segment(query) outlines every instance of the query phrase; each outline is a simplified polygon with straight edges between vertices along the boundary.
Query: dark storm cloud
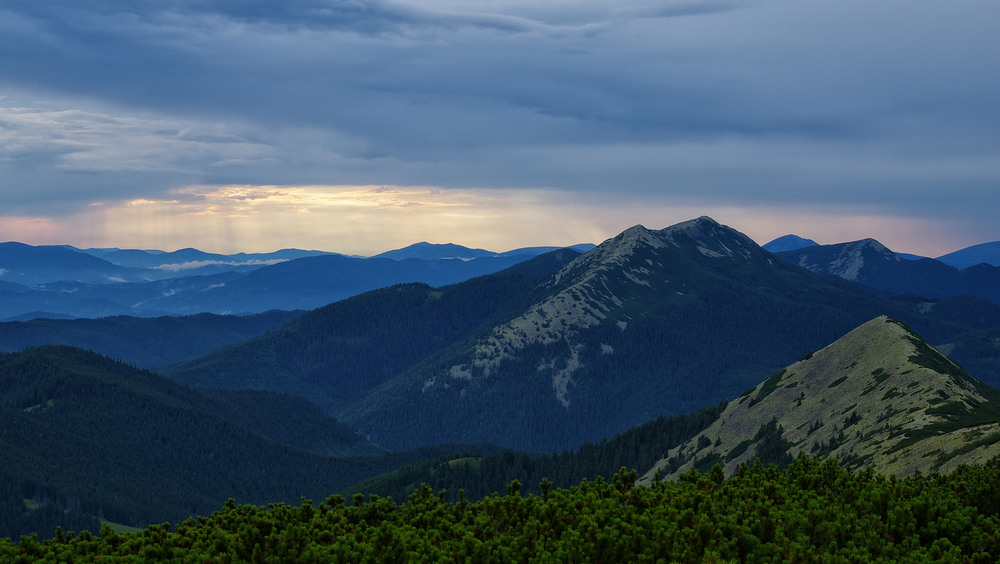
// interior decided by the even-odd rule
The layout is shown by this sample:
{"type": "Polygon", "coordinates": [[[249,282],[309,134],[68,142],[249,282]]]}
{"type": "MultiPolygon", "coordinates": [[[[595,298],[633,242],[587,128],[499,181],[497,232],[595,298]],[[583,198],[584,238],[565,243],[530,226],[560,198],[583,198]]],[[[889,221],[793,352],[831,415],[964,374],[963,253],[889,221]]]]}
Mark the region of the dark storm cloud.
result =
{"type": "Polygon", "coordinates": [[[58,1],[5,3],[0,11],[0,166],[3,206],[30,207],[33,201],[135,197],[187,184],[395,184],[452,187],[542,187],[598,193],[613,191],[621,198],[724,202],[829,203],[908,208],[908,213],[976,214],[996,197],[1000,80],[992,70],[1000,66],[1000,43],[994,29],[1000,6],[991,0],[949,4],[921,0],[878,2],[383,2],[292,0],[136,2],[58,1]]]}

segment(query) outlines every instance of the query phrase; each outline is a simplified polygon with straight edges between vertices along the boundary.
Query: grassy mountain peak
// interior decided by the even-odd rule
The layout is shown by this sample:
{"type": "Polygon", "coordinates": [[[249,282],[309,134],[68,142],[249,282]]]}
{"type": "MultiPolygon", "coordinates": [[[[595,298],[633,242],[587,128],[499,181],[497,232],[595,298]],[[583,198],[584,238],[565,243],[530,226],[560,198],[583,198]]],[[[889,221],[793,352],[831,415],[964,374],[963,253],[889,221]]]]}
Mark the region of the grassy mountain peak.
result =
{"type": "Polygon", "coordinates": [[[703,469],[719,462],[729,474],[741,464],[758,457],[767,462],[786,462],[800,453],[835,457],[843,462],[870,467],[881,473],[898,475],[949,470],[963,463],[982,462],[1000,453],[1000,392],[978,381],[897,320],[883,316],[863,324],[834,343],[785,368],[730,403],[716,422],[685,444],[670,451],[643,478],[649,481],[658,470],[662,475],[679,475],[693,466],[703,469]]]}
{"type": "MultiPolygon", "coordinates": [[[[504,361],[515,357],[518,352],[534,345],[552,346],[561,342],[566,344],[566,353],[561,359],[544,359],[538,367],[539,371],[550,372],[555,398],[565,407],[569,406],[574,372],[581,367],[580,354],[585,344],[576,336],[582,331],[605,322],[615,323],[623,332],[627,328],[635,309],[647,310],[649,305],[682,300],[695,293],[698,284],[684,276],[684,265],[707,259],[748,259],[761,253],[760,247],[745,235],[703,216],[659,230],[650,230],[641,225],[633,226],[572,261],[559,270],[548,284],[551,293],[517,317],[494,328],[491,334],[477,342],[470,362],[452,365],[449,372],[451,377],[468,380],[480,373],[487,377],[504,361]]],[[[613,354],[613,347],[602,343],[602,350],[607,354],[613,354]]]]}

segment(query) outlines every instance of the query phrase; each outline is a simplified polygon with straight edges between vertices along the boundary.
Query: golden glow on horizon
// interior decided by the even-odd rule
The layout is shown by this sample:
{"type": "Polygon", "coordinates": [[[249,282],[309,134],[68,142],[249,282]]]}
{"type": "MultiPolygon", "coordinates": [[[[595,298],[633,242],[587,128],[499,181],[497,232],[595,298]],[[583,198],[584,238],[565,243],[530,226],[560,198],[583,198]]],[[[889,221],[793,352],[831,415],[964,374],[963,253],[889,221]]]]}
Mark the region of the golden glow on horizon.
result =
{"type": "Polygon", "coordinates": [[[152,248],[170,250],[189,246],[212,252],[265,251],[286,247],[310,248],[351,254],[370,255],[422,241],[449,242],[501,251],[523,246],[544,245],[568,245],[602,238],[603,232],[593,226],[568,220],[561,226],[551,218],[565,216],[553,207],[558,198],[543,191],[513,190],[449,190],[426,187],[362,186],[194,186],[174,191],[163,199],[140,198],[118,202],[93,202],[84,213],[52,220],[46,229],[25,229],[27,218],[0,217],[0,235],[34,244],[71,244],[78,247],[103,247],[152,248]]]}
{"type": "Polygon", "coordinates": [[[806,209],[721,206],[672,205],[661,201],[642,205],[615,201],[613,194],[589,198],[557,191],[527,190],[444,189],[431,187],[365,186],[194,186],[174,191],[162,199],[141,198],[117,202],[93,202],[84,213],[58,218],[0,216],[0,239],[36,244],[69,244],[79,247],[151,248],[169,250],[190,246],[211,252],[264,252],[292,246],[368,256],[421,241],[452,243],[498,251],[527,246],[598,243],[638,223],[654,230],[705,214],[744,233],[762,244],[790,232],[829,245],[873,236],[894,251],[938,256],[981,241],[968,240],[959,226],[943,221],[864,213],[849,209],[825,208],[822,212],[806,209]]]}

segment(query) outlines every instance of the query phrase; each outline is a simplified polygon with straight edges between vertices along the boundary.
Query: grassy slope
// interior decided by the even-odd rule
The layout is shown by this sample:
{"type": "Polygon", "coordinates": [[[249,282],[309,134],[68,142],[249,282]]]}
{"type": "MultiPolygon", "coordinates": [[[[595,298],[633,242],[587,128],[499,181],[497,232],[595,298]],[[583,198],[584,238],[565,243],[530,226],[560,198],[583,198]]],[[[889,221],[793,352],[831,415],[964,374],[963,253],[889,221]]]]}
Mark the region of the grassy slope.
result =
{"type": "Polygon", "coordinates": [[[646,474],[647,481],[657,469],[667,476],[682,473],[693,464],[721,462],[729,472],[760,453],[758,431],[775,420],[783,431],[782,439],[787,442],[792,457],[801,452],[835,457],[845,462],[870,466],[881,472],[903,474],[951,469],[961,463],[985,460],[1000,453],[1000,435],[995,426],[1000,417],[1000,392],[977,381],[898,322],[881,317],[862,326],[831,345],[784,369],[730,403],[718,421],[685,445],[673,450],[646,474]],[[680,466],[669,464],[673,456],[680,466]]]}

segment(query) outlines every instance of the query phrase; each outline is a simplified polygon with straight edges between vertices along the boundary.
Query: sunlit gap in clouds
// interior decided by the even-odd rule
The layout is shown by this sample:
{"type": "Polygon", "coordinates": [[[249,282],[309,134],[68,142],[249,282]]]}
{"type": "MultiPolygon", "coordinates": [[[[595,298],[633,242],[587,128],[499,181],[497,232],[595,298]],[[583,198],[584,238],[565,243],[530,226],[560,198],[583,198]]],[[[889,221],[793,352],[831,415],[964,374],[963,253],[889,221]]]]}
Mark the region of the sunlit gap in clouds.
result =
{"type": "Polygon", "coordinates": [[[112,246],[171,250],[188,246],[214,252],[267,251],[285,247],[308,248],[367,256],[420,241],[451,242],[501,251],[521,246],[542,245],[569,245],[602,237],[601,228],[568,218],[557,195],[535,190],[460,190],[423,187],[369,186],[239,186],[195,186],[173,191],[165,199],[143,198],[124,201],[95,203],[75,215],[49,220],[44,229],[34,229],[36,239],[80,246],[112,246]]]}
{"type": "Polygon", "coordinates": [[[655,230],[705,214],[742,232],[761,244],[791,232],[826,245],[874,237],[894,251],[936,256],[982,241],[973,239],[953,222],[892,215],[891,210],[875,211],[849,206],[825,206],[821,209],[798,206],[739,206],[653,198],[645,202],[616,198],[613,191],[597,196],[554,190],[506,189],[451,189],[431,187],[369,186],[227,186],[195,186],[173,191],[165,197],[96,202],[71,215],[52,217],[0,217],[0,239],[40,244],[69,244],[80,247],[117,247],[173,250],[187,246],[220,253],[273,251],[288,246],[368,256],[421,241],[448,242],[500,252],[526,246],[599,243],[638,223],[655,230]]]}

